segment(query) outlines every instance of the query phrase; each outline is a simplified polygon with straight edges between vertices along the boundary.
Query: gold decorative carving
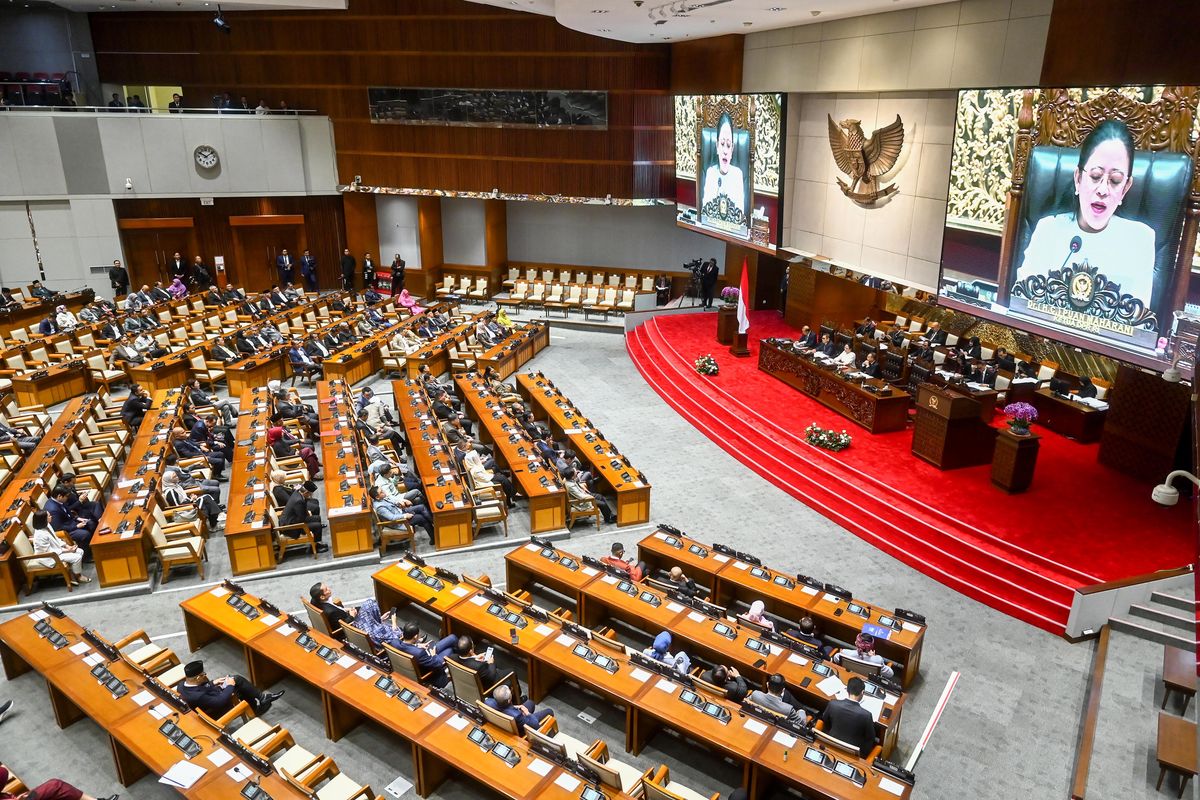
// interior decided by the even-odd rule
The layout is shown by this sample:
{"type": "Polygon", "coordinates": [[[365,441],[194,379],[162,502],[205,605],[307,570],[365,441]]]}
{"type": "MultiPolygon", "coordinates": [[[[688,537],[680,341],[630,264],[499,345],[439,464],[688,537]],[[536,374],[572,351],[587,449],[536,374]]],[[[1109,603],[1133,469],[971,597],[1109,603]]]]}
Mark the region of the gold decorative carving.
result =
{"type": "Polygon", "coordinates": [[[894,183],[880,187],[879,178],[887,174],[896,164],[904,144],[904,126],[899,114],[891,124],[875,130],[868,140],[858,119],[846,119],[836,123],[827,114],[829,142],[834,159],[840,171],[850,176],[852,182],[848,184],[839,177],[837,182],[844,195],[855,203],[868,206],[896,192],[898,188],[894,183]],[[857,191],[861,184],[862,190],[857,191]]]}

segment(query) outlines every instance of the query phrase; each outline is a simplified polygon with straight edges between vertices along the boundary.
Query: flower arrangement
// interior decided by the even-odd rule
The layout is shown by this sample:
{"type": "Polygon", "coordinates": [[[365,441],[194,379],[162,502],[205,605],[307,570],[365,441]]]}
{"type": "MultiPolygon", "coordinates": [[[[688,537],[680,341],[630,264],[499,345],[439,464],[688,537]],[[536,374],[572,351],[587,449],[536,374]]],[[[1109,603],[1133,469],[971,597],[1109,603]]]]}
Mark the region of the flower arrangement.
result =
{"type": "Polygon", "coordinates": [[[852,438],[844,429],[839,433],[829,429],[822,429],[813,422],[805,429],[804,434],[805,441],[815,446],[835,452],[847,449],[851,444],[852,438]]]}
{"type": "Polygon", "coordinates": [[[710,376],[716,376],[719,372],[719,366],[711,354],[707,354],[698,358],[695,362],[695,369],[700,374],[710,376]]]}
{"type": "Polygon", "coordinates": [[[720,295],[721,299],[727,304],[736,304],[741,290],[737,287],[729,286],[722,289],[720,295]]]}
{"type": "Polygon", "coordinates": [[[1019,435],[1028,435],[1031,424],[1038,419],[1037,409],[1029,403],[1023,402],[1017,402],[1006,405],[1003,410],[1008,417],[1008,423],[1012,432],[1019,435]]]}

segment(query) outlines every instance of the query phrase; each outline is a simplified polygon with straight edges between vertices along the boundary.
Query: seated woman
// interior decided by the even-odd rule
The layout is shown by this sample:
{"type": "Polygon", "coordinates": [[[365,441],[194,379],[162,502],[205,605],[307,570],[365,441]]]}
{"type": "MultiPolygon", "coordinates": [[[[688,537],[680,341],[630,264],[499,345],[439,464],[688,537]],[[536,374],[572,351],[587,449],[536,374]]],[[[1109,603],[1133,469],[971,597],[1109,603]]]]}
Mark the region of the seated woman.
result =
{"type": "Polygon", "coordinates": [[[503,382],[500,378],[498,372],[491,366],[487,366],[484,370],[482,377],[490,390],[498,396],[503,403],[507,404],[520,402],[520,397],[512,386],[503,382]]]}
{"type": "Polygon", "coordinates": [[[755,600],[751,605],[748,611],[743,615],[743,618],[754,624],[765,628],[771,631],[775,630],[774,622],[765,616],[765,605],[763,601],[759,600],[755,600]]]}
{"type": "Polygon", "coordinates": [[[219,505],[210,494],[202,492],[194,496],[190,495],[183,487],[178,474],[172,471],[163,473],[161,480],[161,490],[164,501],[171,507],[187,506],[196,509],[197,514],[203,514],[206,518],[209,530],[215,530],[221,522],[220,516],[222,512],[219,505]]]}
{"type": "Polygon", "coordinates": [[[851,345],[848,343],[844,345],[843,349],[838,355],[834,357],[833,362],[839,369],[846,370],[852,369],[855,362],[855,356],[851,345]]]}
{"type": "Polygon", "coordinates": [[[401,630],[392,611],[381,612],[376,599],[370,597],[359,606],[354,625],[363,631],[377,644],[381,645],[386,643],[399,649],[403,638],[401,630]]]}
{"type": "Polygon", "coordinates": [[[185,296],[189,293],[185,284],[184,284],[179,276],[176,276],[168,288],[171,297],[177,299],[185,296]]]}
{"type": "Polygon", "coordinates": [[[319,462],[312,447],[303,446],[301,441],[286,434],[283,426],[277,426],[267,429],[267,442],[277,459],[297,456],[305,463],[310,479],[315,480],[321,469],[319,462]]]}
{"type": "Polygon", "coordinates": [[[505,307],[500,307],[496,314],[496,322],[506,330],[506,333],[516,326],[508,315],[505,307]]]}
{"type": "MultiPolygon", "coordinates": [[[[81,567],[84,555],[83,549],[78,545],[73,543],[69,544],[50,527],[48,513],[43,510],[37,510],[32,516],[33,537],[32,544],[35,555],[56,553],[60,561],[68,568],[73,586],[90,582],[90,578],[82,574],[81,567]]],[[[48,568],[53,566],[53,559],[45,558],[30,562],[31,567],[48,568]]],[[[0,782],[0,788],[4,783],[0,782]]]]}
{"type": "Polygon", "coordinates": [[[68,310],[65,305],[60,305],[56,308],[55,321],[55,325],[59,331],[70,331],[78,327],[79,322],[75,314],[68,310]]]}
{"type": "Polygon", "coordinates": [[[691,662],[686,652],[682,651],[673,654],[669,652],[672,641],[671,633],[662,630],[656,637],[651,647],[643,651],[645,655],[670,667],[679,675],[685,676],[689,673],[691,662]]]}
{"type": "Polygon", "coordinates": [[[407,289],[402,289],[398,298],[398,304],[409,310],[410,313],[414,315],[423,313],[425,310],[422,306],[418,305],[407,289]]]}

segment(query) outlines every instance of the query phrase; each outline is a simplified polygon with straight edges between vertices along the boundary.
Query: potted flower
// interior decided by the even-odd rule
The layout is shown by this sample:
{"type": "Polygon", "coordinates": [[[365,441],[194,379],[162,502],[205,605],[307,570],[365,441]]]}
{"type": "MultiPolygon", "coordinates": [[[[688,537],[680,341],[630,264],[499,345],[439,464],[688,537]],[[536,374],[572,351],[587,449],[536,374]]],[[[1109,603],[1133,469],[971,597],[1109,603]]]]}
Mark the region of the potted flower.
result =
{"type": "Polygon", "coordinates": [[[736,305],[740,292],[738,287],[729,286],[722,289],[720,295],[721,298],[726,305],[736,305]]]}
{"type": "Polygon", "coordinates": [[[1029,436],[1031,424],[1038,419],[1038,413],[1035,407],[1025,402],[1017,402],[1006,405],[1003,410],[1008,417],[1008,424],[1012,433],[1019,436],[1029,436]]]}
{"type": "Polygon", "coordinates": [[[829,429],[823,429],[814,422],[807,427],[804,432],[805,441],[814,446],[834,452],[839,452],[848,448],[852,442],[852,438],[844,429],[839,433],[829,429]]]}
{"type": "Polygon", "coordinates": [[[716,376],[719,372],[719,366],[711,354],[707,354],[698,358],[695,362],[695,369],[700,374],[708,376],[716,376]]]}

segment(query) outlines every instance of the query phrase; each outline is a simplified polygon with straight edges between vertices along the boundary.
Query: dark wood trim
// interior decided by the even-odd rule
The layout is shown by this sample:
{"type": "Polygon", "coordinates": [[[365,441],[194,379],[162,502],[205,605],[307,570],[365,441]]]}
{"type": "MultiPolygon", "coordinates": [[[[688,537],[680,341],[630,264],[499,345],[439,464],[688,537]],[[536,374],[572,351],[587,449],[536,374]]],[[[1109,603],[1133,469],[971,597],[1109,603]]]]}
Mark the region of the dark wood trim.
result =
{"type": "Polygon", "coordinates": [[[118,219],[118,229],[123,230],[171,229],[188,228],[193,228],[195,223],[193,217],[165,217],[161,218],[127,219],[118,219]]]}
{"type": "Polygon", "coordinates": [[[229,216],[229,223],[231,227],[287,225],[305,225],[305,215],[289,215],[281,214],[274,215],[229,216]]]}
{"type": "Polygon", "coordinates": [[[1084,800],[1100,710],[1100,706],[1110,632],[1109,626],[1105,625],[1101,629],[1094,656],[1092,669],[1085,697],[1070,798],[1074,800],[1084,800]]]}

